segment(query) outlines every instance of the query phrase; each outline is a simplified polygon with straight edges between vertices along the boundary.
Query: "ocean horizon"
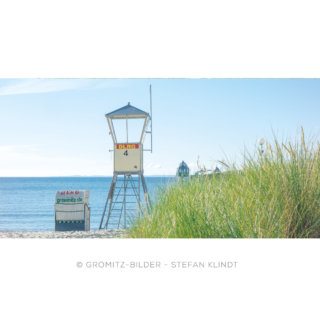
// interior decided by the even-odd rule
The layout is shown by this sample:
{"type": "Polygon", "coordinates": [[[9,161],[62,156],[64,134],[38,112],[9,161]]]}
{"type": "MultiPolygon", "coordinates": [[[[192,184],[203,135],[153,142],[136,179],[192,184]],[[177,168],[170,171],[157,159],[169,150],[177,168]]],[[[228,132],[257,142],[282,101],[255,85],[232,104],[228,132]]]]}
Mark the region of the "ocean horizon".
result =
{"type": "MultiPolygon", "coordinates": [[[[54,231],[54,211],[55,195],[57,191],[68,190],[90,190],[90,194],[89,205],[91,209],[91,217],[90,230],[98,230],[103,211],[111,183],[112,176],[105,176],[99,177],[95,176],[68,176],[56,177],[0,177],[0,231],[54,231]]],[[[148,192],[151,199],[155,196],[159,187],[165,185],[171,181],[175,180],[175,176],[145,176],[148,192]]]]}

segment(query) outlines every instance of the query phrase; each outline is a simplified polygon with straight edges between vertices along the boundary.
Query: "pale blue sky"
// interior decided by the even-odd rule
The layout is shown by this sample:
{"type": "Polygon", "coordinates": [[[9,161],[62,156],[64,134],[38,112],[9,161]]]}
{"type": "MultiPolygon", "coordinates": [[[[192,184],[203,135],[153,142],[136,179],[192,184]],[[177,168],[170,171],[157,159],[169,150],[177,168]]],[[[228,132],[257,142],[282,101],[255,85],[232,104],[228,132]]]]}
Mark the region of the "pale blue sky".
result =
{"type": "MultiPolygon", "coordinates": [[[[177,166],[182,160],[191,165],[196,163],[199,155],[200,162],[208,167],[215,164],[211,161],[225,158],[223,151],[232,159],[241,154],[244,144],[251,150],[259,137],[271,138],[271,127],[277,132],[280,139],[284,135],[294,135],[299,127],[303,126],[306,134],[319,131],[320,107],[320,80],[316,79],[117,79],[98,80],[91,79],[0,79],[0,176],[57,176],[80,175],[113,175],[112,154],[107,151],[113,148],[105,114],[124,106],[129,102],[134,106],[149,113],[149,85],[152,84],[153,98],[153,137],[154,153],[144,152],[145,174],[150,175],[174,174],[177,166]]],[[[129,123],[129,133],[135,128],[129,123]]],[[[147,135],[145,148],[149,148],[147,135]]]]}

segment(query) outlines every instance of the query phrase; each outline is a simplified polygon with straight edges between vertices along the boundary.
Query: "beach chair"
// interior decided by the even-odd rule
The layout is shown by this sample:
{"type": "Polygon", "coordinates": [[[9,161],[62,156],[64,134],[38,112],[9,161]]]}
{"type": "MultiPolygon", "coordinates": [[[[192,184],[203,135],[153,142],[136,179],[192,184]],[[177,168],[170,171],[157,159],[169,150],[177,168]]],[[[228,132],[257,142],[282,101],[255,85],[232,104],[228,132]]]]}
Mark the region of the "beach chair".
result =
{"type": "Polygon", "coordinates": [[[55,231],[90,231],[90,213],[89,202],[90,190],[69,190],[67,191],[56,191],[54,210],[55,226],[55,231]]]}

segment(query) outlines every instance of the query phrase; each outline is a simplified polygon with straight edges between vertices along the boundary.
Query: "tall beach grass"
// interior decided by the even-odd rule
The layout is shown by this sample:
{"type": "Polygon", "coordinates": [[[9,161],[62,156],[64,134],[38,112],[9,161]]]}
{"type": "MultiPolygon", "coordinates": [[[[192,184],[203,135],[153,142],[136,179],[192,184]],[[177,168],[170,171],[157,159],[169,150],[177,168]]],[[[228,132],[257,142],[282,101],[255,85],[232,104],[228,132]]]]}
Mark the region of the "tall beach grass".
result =
{"type": "Polygon", "coordinates": [[[272,143],[267,143],[264,154],[257,146],[256,152],[250,155],[247,151],[240,171],[233,165],[228,165],[229,170],[225,173],[191,179],[182,179],[162,187],[153,201],[149,210],[145,209],[145,214],[133,221],[128,232],[128,237],[139,238],[316,238],[320,237],[320,145],[314,137],[306,141],[302,127],[300,135],[293,141],[279,142],[275,137],[272,143]]]}

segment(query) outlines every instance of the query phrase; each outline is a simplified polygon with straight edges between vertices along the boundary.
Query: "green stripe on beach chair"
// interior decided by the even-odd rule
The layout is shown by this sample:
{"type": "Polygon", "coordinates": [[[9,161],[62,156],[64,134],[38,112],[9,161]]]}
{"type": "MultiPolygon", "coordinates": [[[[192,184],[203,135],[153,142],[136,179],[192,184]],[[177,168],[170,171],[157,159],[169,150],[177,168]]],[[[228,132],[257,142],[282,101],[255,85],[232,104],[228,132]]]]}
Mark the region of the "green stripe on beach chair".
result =
{"type": "Polygon", "coordinates": [[[59,220],[61,221],[56,221],[56,223],[84,223],[84,220],[79,221],[71,220],[69,221],[65,220],[67,221],[63,221],[59,220]]]}

